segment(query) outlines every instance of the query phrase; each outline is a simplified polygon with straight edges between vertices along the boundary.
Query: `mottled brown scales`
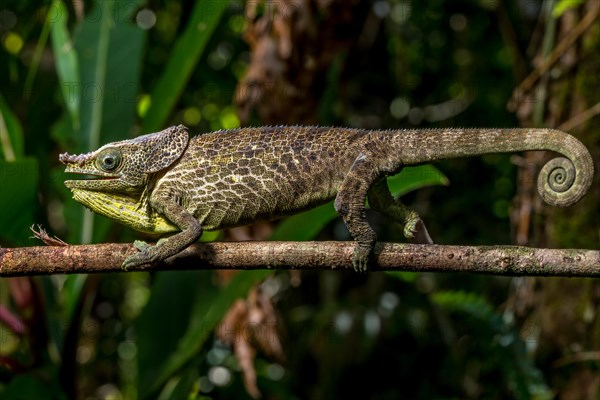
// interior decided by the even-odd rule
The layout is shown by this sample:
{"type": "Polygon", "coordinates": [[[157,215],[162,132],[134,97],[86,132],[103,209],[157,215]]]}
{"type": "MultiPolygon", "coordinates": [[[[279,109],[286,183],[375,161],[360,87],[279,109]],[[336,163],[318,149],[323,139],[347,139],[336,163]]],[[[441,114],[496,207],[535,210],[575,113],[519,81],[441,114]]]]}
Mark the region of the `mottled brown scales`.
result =
{"type": "Polygon", "coordinates": [[[198,239],[203,231],[250,224],[259,220],[279,218],[312,208],[335,199],[335,206],[357,243],[353,257],[355,269],[367,270],[376,238],[365,217],[365,200],[368,195],[370,206],[403,225],[406,236],[412,235],[419,217],[391,196],[384,177],[400,172],[403,166],[476,155],[533,150],[550,150],[564,154],[565,158],[555,158],[544,166],[538,179],[538,190],[545,201],[556,206],[568,206],[579,200],[587,191],[592,182],[593,164],[589,152],[577,139],[563,132],[545,129],[439,129],[376,131],[342,128],[310,127],[277,127],[245,128],[202,134],[190,139],[187,128],[180,125],[160,132],[106,145],[93,152],[75,156],[62,153],[60,160],[67,165],[67,172],[95,175],[101,179],[65,181],[77,200],[92,210],[141,231],[155,233],[178,233],[160,241],[156,246],[139,245],[141,251],[123,262],[126,267],[158,261],[177,253],[198,239]]]}

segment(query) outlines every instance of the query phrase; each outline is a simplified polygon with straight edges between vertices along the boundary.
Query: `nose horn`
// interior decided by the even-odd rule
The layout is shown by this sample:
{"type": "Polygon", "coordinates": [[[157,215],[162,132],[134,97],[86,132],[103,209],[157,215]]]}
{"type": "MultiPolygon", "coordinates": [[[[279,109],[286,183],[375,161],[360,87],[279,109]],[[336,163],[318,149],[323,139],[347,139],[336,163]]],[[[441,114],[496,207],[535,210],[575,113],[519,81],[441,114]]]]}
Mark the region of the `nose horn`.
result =
{"type": "Polygon", "coordinates": [[[63,153],[59,155],[59,161],[63,163],[64,164],[80,164],[84,162],[84,157],[82,157],[86,155],[71,155],[67,153],[63,153]]]}

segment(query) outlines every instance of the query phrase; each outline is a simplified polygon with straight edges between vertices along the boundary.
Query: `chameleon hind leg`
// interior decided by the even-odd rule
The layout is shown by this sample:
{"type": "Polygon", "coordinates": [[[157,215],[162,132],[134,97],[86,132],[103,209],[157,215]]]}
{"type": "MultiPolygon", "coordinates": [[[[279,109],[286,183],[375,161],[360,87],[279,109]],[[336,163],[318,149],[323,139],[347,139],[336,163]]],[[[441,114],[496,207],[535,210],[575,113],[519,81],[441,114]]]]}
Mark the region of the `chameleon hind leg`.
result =
{"type": "Polygon", "coordinates": [[[378,178],[377,167],[373,161],[365,155],[361,153],[357,158],[348,172],[339,190],[334,203],[334,207],[345,223],[352,237],[356,242],[352,257],[353,268],[357,271],[364,272],[368,270],[372,258],[374,246],[377,238],[374,231],[367,222],[365,204],[367,194],[371,185],[378,178]]]}
{"type": "Polygon", "coordinates": [[[434,244],[421,218],[415,211],[410,209],[403,204],[398,199],[394,199],[390,191],[385,177],[381,177],[373,184],[368,193],[369,205],[375,210],[385,215],[403,226],[403,234],[414,243],[429,244],[434,244]]]}

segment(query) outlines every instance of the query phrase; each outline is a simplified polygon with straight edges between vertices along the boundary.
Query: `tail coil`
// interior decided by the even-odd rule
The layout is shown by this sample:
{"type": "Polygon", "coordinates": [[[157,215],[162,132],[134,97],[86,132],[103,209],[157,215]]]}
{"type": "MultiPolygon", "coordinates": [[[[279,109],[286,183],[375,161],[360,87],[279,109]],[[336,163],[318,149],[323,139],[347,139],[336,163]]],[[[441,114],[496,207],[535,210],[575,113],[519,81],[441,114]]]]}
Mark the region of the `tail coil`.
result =
{"type": "Polygon", "coordinates": [[[401,154],[402,164],[407,165],[418,164],[447,159],[497,153],[508,153],[526,151],[550,151],[562,155],[547,162],[539,172],[537,185],[539,194],[547,204],[558,207],[566,207],[574,204],[584,196],[591,186],[594,174],[594,163],[590,152],[577,138],[560,130],[541,128],[491,128],[457,129],[442,129],[397,131],[397,139],[392,142],[394,154],[401,154]]]}
{"type": "Polygon", "coordinates": [[[586,179],[585,172],[577,169],[573,162],[567,158],[563,157],[557,157],[547,162],[542,168],[538,176],[538,191],[543,200],[548,204],[558,207],[567,207],[572,205],[585,195],[591,183],[591,179],[586,179]]]}

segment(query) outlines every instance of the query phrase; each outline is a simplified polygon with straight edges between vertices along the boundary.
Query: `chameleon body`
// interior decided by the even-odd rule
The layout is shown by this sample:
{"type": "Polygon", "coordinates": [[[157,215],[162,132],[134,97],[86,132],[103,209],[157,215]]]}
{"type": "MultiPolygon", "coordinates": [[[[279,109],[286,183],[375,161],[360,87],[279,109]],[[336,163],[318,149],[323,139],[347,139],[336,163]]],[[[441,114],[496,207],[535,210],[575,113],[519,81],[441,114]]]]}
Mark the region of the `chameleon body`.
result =
{"type": "Polygon", "coordinates": [[[179,252],[199,239],[203,231],[251,224],[257,220],[274,219],[301,212],[335,199],[334,205],[356,243],[353,258],[354,269],[367,270],[377,237],[365,217],[365,200],[368,196],[370,206],[405,226],[405,233],[409,236],[419,218],[391,196],[384,177],[399,173],[403,166],[476,155],[534,150],[550,150],[566,156],[552,159],[541,169],[538,179],[539,193],[548,204],[561,207],[574,204],[586,193],[592,182],[594,168],[591,155],[579,141],[567,133],[548,129],[425,129],[385,131],[339,128],[290,126],[235,129],[202,134],[190,139],[187,127],[180,125],[155,133],[108,144],[93,152],[79,155],[60,154],[60,160],[67,165],[66,172],[92,175],[91,179],[69,180],[64,183],[72,191],[74,199],[94,211],[140,231],[152,233],[176,233],[154,245],[139,246],[140,251],[124,261],[124,268],[160,261],[179,252]]]}

